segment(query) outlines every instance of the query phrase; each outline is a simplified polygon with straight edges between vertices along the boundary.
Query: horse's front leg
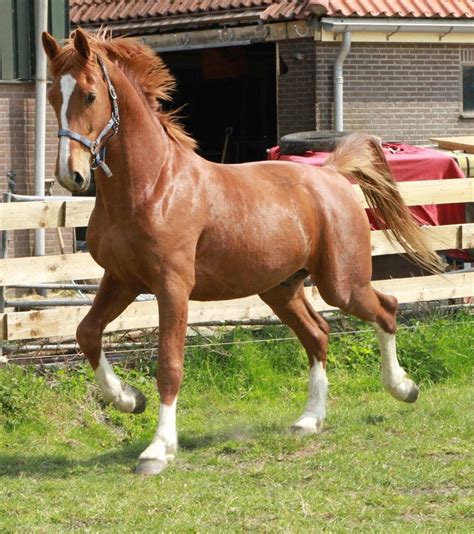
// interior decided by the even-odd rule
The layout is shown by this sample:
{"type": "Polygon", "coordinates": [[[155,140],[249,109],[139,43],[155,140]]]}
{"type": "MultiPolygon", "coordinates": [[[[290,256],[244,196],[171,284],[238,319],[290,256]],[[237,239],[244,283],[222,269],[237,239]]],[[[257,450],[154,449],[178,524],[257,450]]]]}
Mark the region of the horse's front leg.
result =
{"type": "Polygon", "coordinates": [[[106,272],[102,280],[91,308],[79,325],[77,329],[76,335],[79,346],[89,361],[93,369],[104,399],[113,403],[115,407],[124,412],[139,413],[145,409],[146,399],[143,394],[131,386],[125,384],[119,379],[106,359],[102,347],[102,335],[105,327],[121,313],[137,296],[137,292],[119,282],[106,272]]]}
{"type": "Polygon", "coordinates": [[[190,284],[177,277],[165,281],[158,290],[158,299],[160,323],[159,328],[158,363],[157,372],[157,385],[160,398],[159,419],[159,425],[152,442],[143,452],[140,456],[136,470],[136,474],[151,475],[159,474],[176,455],[177,447],[176,416],[176,401],[183,374],[184,345],[187,325],[188,305],[190,290],[190,284]]]}

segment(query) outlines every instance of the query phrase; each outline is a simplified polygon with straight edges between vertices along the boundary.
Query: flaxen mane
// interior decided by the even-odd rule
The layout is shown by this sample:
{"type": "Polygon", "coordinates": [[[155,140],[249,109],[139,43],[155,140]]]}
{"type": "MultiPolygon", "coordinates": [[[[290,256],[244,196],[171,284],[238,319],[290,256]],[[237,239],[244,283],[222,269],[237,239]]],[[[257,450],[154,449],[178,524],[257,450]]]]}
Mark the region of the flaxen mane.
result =
{"type": "MultiPolygon", "coordinates": [[[[88,34],[88,41],[92,51],[118,64],[123,71],[141,93],[152,110],[157,116],[168,135],[174,140],[194,150],[196,146],[195,140],[191,138],[177,121],[176,112],[172,111],[162,111],[160,102],[172,100],[172,94],[176,86],[176,81],[160,57],[155,54],[153,50],[130,38],[117,38],[112,40],[104,36],[88,34]]],[[[71,69],[76,66],[84,69],[84,60],[75,50],[73,40],[73,34],[51,64],[51,72],[54,77],[64,70],[71,69]]],[[[89,67],[92,72],[95,67],[95,60],[89,67]]]]}

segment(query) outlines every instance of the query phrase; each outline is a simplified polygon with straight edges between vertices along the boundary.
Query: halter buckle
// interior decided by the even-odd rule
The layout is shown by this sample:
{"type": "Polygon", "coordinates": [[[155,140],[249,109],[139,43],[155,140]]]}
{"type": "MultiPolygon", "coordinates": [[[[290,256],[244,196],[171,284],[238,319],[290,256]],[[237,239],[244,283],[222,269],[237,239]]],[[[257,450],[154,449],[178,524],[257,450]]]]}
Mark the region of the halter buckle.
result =
{"type": "Polygon", "coordinates": [[[117,95],[115,91],[115,89],[113,85],[109,83],[109,92],[110,96],[113,100],[117,100],[117,95]]]}
{"type": "Polygon", "coordinates": [[[93,141],[91,144],[90,149],[91,154],[94,156],[96,156],[97,155],[98,143],[97,141],[93,141]]]}

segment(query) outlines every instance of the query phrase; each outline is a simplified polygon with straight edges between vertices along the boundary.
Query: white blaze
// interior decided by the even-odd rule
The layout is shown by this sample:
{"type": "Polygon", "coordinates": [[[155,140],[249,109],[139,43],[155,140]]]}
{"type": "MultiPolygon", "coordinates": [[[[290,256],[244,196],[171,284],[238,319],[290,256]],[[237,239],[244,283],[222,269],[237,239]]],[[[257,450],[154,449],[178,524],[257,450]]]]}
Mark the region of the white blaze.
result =
{"type": "MultiPolygon", "coordinates": [[[[70,98],[77,82],[73,76],[69,74],[66,74],[62,76],[61,75],[60,84],[62,96],[62,101],[60,113],[60,127],[63,129],[69,129],[67,114],[70,98]]],[[[69,176],[70,172],[69,171],[68,163],[70,155],[70,140],[68,137],[62,136],[59,142],[59,176],[64,177],[69,176]]]]}

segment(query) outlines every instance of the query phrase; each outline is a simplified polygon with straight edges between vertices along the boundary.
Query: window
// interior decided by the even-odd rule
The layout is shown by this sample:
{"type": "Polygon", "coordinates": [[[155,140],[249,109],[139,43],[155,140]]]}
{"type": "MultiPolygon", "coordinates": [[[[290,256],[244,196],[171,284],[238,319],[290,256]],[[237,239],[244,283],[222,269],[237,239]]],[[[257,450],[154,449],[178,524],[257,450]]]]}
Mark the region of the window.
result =
{"type": "Polygon", "coordinates": [[[463,112],[474,113],[474,65],[462,65],[462,90],[463,108],[463,112]]]}

